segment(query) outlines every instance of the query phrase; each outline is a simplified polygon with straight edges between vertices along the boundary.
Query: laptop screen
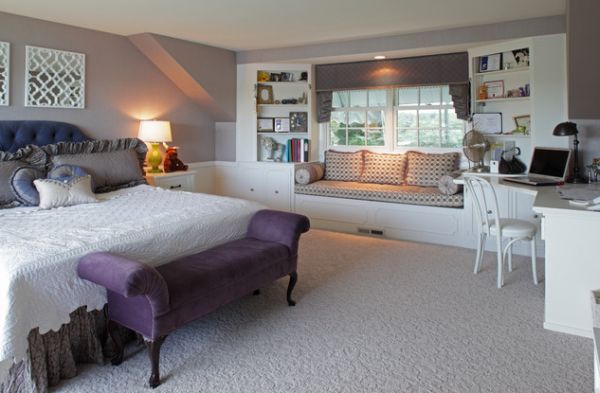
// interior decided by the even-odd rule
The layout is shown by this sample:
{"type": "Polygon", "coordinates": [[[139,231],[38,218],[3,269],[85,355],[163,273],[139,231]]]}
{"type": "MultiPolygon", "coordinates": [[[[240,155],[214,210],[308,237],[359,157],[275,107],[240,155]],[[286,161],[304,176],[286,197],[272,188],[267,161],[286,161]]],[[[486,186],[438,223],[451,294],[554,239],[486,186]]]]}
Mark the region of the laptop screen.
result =
{"type": "Polygon", "coordinates": [[[563,178],[566,174],[570,153],[570,149],[560,149],[542,148],[536,147],[533,154],[529,174],[543,175],[563,178]]]}

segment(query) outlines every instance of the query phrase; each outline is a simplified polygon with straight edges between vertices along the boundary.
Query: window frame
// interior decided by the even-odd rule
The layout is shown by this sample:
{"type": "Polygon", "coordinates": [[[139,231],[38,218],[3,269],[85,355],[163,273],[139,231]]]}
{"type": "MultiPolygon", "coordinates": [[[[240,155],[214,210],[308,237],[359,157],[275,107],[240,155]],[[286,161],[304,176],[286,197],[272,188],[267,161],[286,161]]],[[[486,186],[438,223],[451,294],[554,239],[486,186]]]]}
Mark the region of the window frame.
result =
{"type": "MultiPolygon", "coordinates": [[[[347,112],[354,111],[364,111],[366,117],[365,128],[365,142],[367,142],[368,122],[368,110],[384,110],[384,145],[380,146],[373,146],[366,143],[363,145],[334,145],[332,139],[330,123],[323,123],[321,128],[322,136],[322,140],[326,142],[324,148],[321,153],[328,149],[334,149],[340,151],[355,151],[365,149],[374,151],[391,152],[400,152],[410,150],[417,150],[431,152],[446,152],[461,151],[461,146],[453,147],[431,146],[398,146],[398,134],[397,113],[398,109],[415,110],[425,110],[430,106],[424,105],[420,105],[420,90],[419,93],[419,101],[417,105],[409,106],[398,106],[396,100],[396,92],[398,88],[381,89],[386,91],[386,107],[354,107],[350,106],[342,108],[332,108],[332,112],[346,112],[346,121],[348,116],[347,112]]],[[[442,116],[446,109],[454,109],[452,103],[442,104],[436,105],[430,109],[439,109],[442,116]]],[[[417,87],[439,87],[440,93],[440,102],[442,102],[443,87],[448,85],[442,85],[426,86],[414,86],[417,87]]],[[[448,124],[446,127],[441,127],[443,123],[440,116],[440,140],[443,129],[449,130],[448,124]]],[[[463,136],[467,131],[467,122],[463,120],[463,136]]],[[[367,98],[369,89],[353,89],[346,92],[360,90],[367,91],[367,98]]],[[[346,138],[349,127],[347,125],[346,130],[346,138]]]]}

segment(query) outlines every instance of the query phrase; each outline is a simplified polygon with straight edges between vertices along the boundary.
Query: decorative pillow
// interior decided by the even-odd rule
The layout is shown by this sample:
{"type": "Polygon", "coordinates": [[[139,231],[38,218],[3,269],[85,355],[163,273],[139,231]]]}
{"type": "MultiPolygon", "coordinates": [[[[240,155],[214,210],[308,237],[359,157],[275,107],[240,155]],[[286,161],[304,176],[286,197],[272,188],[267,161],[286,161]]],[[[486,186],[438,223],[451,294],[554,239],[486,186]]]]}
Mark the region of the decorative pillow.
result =
{"type": "Polygon", "coordinates": [[[462,185],[458,184],[454,181],[456,175],[450,174],[444,175],[439,179],[438,184],[438,188],[441,193],[447,195],[453,195],[457,193],[462,191],[463,187],[462,185]]]}
{"type": "Polygon", "coordinates": [[[440,177],[450,173],[458,169],[459,159],[459,153],[428,154],[414,151],[410,151],[406,153],[408,164],[406,179],[406,184],[414,186],[430,186],[437,187],[440,177]]]}
{"type": "Polygon", "coordinates": [[[322,164],[314,162],[316,163],[310,163],[297,165],[295,169],[295,182],[302,185],[306,185],[322,179],[324,175],[324,168],[322,164]]]}
{"type": "Polygon", "coordinates": [[[46,164],[47,158],[46,154],[38,146],[29,145],[12,153],[0,151],[0,208],[5,208],[18,206],[22,204],[17,198],[11,185],[13,174],[16,170],[22,167],[32,166],[39,169],[44,170],[46,164]]]}
{"type": "MultiPolygon", "coordinates": [[[[80,177],[88,175],[88,173],[80,167],[72,165],[58,165],[48,172],[47,178],[50,179],[58,180],[63,182],[71,180],[77,177],[80,177]]],[[[92,178],[91,188],[94,190],[95,186],[92,178]]]]}
{"type": "Polygon", "coordinates": [[[360,177],[363,169],[363,151],[353,152],[340,152],[331,150],[325,151],[325,174],[324,178],[327,180],[348,181],[360,181],[360,177]]]}
{"type": "Polygon", "coordinates": [[[34,180],[34,184],[38,191],[40,201],[39,206],[43,209],[48,209],[76,205],[81,204],[98,202],[91,189],[91,175],[73,178],[72,180],[63,182],[58,180],[50,179],[40,179],[34,180]]]}
{"type": "Polygon", "coordinates": [[[376,153],[365,151],[364,156],[364,168],[360,182],[372,183],[402,185],[404,182],[404,177],[406,165],[406,154],[394,154],[376,153]]]}
{"type": "Polygon", "coordinates": [[[57,167],[63,165],[70,165],[79,167],[92,176],[94,187],[94,192],[101,193],[146,183],[142,170],[147,148],[141,140],[134,138],[127,138],[114,140],[98,140],[79,142],[65,142],[42,147],[50,156],[49,160],[52,167],[57,167]]]}
{"type": "Polygon", "coordinates": [[[17,168],[13,173],[11,179],[11,188],[18,202],[25,206],[35,206],[39,205],[39,194],[33,182],[37,179],[42,179],[46,177],[44,170],[29,166],[17,168]]]}

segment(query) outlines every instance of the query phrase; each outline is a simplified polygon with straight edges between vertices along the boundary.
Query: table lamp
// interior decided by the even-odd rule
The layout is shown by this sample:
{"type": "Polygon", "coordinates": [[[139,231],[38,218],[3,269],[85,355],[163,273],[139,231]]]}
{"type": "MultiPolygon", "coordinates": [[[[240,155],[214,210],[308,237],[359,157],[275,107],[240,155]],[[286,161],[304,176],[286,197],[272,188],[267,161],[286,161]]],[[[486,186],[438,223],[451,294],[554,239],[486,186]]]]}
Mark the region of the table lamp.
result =
{"type": "Polygon", "coordinates": [[[162,171],[158,168],[162,161],[162,157],[159,148],[160,143],[168,142],[172,142],[172,135],[169,121],[149,120],[144,120],[140,122],[138,138],[151,144],[151,150],[147,158],[149,166],[151,166],[150,173],[159,173],[162,171]]]}
{"type": "Polygon", "coordinates": [[[554,136],[574,136],[574,156],[573,175],[572,179],[566,180],[570,183],[586,183],[585,179],[580,176],[579,162],[578,153],[578,147],[579,143],[577,135],[578,135],[578,132],[576,124],[572,122],[564,122],[559,124],[554,128],[553,133],[554,136]]]}

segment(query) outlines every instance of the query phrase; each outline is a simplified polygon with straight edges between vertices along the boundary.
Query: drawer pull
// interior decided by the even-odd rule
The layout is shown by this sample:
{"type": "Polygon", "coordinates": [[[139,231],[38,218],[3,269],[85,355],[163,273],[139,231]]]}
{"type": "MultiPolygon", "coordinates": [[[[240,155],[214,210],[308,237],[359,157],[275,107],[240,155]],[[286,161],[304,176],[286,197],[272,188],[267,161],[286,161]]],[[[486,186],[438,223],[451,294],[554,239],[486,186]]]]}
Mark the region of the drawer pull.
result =
{"type": "Polygon", "coordinates": [[[279,194],[279,191],[277,190],[274,191],[275,194],[279,194]]]}
{"type": "Polygon", "coordinates": [[[253,192],[254,192],[254,188],[250,188],[250,191],[253,192]]]}
{"type": "Polygon", "coordinates": [[[180,184],[175,186],[171,186],[168,188],[173,189],[177,189],[182,188],[182,185],[180,184]]]}

